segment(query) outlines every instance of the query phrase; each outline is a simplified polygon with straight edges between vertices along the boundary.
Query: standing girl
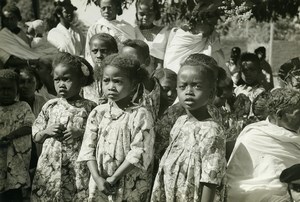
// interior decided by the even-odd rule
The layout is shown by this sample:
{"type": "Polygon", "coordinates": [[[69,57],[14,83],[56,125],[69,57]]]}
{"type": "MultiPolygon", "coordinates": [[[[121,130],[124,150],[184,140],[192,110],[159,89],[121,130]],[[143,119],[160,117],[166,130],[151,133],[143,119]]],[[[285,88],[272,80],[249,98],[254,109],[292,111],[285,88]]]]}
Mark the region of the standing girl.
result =
{"type": "Polygon", "coordinates": [[[91,113],[88,119],[87,125],[82,146],[78,160],[87,162],[90,171],[92,175],[89,186],[89,201],[125,201],[136,202],[147,201],[151,187],[151,174],[154,141],[153,120],[150,112],[144,108],[133,102],[138,86],[142,84],[144,77],[143,75],[147,75],[146,70],[140,67],[139,63],[135,60],[126,55],[113,54],[104,59],[103,66],[103,81],[102,79],[103,90],[109,101],[107,104],[97,106],[91,113]]]}
{"type": "Polygon", "coordinates": [[[31,151],[31,127],[35,118],[29,106],[26,102],[19,101],[21,102],[15,101],[19,91],[18,82],[18,75],[12,70],[5,69],[0,71],[0,201],[5,201],[9,202],[14,201],[22,201],[22,188],[26,188],[30,186],[29,167],[31,151]]]}
{"type": "Polygon", "coordinates": [[[93,74],[92,67],[82,58],[66,53],[59,53],[53,61],[54,82],[56,91],[60,98],[56,98],[49,101],[44,105],[33,126],[33,139],[38,143],[43,143],[43,150],[39,159],[35,177],[33,181],[32,192],[32,201],[85,201],[87,198],[88,180],[89,176],[86,165],[81,163],[76,162],[81,144],[87,118],[89,113],[95,106],[94,102],[81,98],[79,94],[82,87],[90,84],[93,80],[93,74]]]}
{"type": "Polygon", "coordinates": [[[143,40],[148,44],[150,51],[151,58],[154,63],[154,68],[163,68],[163,62],[170,29],[168,26],[164,27],[156,26],[153,22],[160,19],[160,9],[157,0],[151,0],[153,1],[145,0],[138,0],[136,3],[136,17],[138,26],[135,29],[137,35],[137,39],[143,40]]]}
{"type": "Polygon", "coordinates": [[[220,76],[224,76],[219,72],[226,73],[222,69],[212,64],[205,64],[205,58],[210,56],[196,54],[200,56],[185,61],[179,70],[177,82],[177,89],[179,101],[185,108],[187,115],[180,116],[171,130],[171,142],[161,160],[158,173],[155,180],[151,200],[153,202],[157,201],[162,202],[184,201],[188,202],[192,201],[211,202],[214,200],[216,188],[220,183],[225,173],[225,137],[221,126],[212,119],[213,115],[209,106],[213,101],[217,85],[217,81],[220,76]]]}

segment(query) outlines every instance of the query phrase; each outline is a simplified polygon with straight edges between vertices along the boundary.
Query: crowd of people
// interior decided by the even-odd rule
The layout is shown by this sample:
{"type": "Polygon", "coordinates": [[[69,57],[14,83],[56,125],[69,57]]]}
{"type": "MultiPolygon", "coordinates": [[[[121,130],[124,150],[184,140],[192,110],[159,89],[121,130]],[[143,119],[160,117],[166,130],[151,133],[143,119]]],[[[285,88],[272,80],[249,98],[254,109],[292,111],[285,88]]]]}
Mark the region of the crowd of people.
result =
{"type": "Polygon", "coordinates": [[[154,202],[209,202],[218,201],[239,202],[296,201],[300,199],[300,58],[294,58],[282,64],[278,73],[282,85],[274,88],[273,70],[266,60],[266,49],[260,46],[253,53],[241,51],[240,47],[233,47],[230,59],[226,63],[216,28],[219,12],[206,3],[196,7],[192,13],[199,17],[191,17],[177,27],[159,26],[154,23],[161,17],[156,0],[136,0],[136,27],[122,20],[117,20],[117,16],[122,14],[121,2],[113,0],[99,0],[99,11],[103,17],[88,29],[86,36],[74,24],[76,7],[68,0],[56,0],[52,18],[27,22],[25,31],[18,25],[22,18],[19,8],[11,2],[2,8],[2,26],[0,36],[0,201],[69,201],[154,202]]]}

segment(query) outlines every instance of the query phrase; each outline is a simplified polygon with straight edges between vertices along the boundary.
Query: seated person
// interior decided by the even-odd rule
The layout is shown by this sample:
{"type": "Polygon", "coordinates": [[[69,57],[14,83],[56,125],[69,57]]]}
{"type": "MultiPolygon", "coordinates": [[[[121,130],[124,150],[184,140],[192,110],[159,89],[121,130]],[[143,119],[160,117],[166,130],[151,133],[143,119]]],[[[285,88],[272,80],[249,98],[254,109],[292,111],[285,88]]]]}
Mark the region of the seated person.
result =
{"type": "Polygon", "coordinates": [[[296,90],[300,90],[300,61],[299,57],[296,57],[286,62],[282,65],[280,67],[278,74],[279,77],[283,87],[291,88],[296,90]]]}
{"type": "Polygon", "coordinates": [[[290,201],[292,202],[296,201],[300,201],[300,164],[296,164],[282,171],[282,172],[280,176],[280,181],[288,184],[288,192],[290,197],[290,201]]]}
{"type": "Polygon", "coordinates": [[[237,139],[231,156],[228,163],[227,175],[228,183],[228,201],[258,202],[263,201],[288,201],[287,189],[287,185],[279,181],[279,174],[285,169],[299,162],[300,154],[300,138],[299,134],[300,128],[300,93],[294,90],[278,89],[271,92],[270,97],[265,106],[268,110],[269,117],[266,120],[254,123],[245,127],[237,139]]]}

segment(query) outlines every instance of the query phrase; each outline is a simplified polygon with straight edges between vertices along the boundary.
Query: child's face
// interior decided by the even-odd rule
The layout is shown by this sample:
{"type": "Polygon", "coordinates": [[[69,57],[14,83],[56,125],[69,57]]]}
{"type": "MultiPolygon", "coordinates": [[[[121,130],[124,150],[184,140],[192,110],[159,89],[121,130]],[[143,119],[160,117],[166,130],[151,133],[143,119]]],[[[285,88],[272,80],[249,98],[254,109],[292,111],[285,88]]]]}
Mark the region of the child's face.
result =
{"type": "Polygon", "coordinates": [[[257,84],[259,80],[260,76],[259,72],[258,67],[256,67],[254,63],[250,61],[247,61],[247,64],[245,68],[242,64],[241,71],[241,76],[243,80],[247,85],[252,86],[257,84]]]}
{"type": "Polygon", "coordinates": [[[213,98],[213,91],[211,87],[211,85],[208,78],[207,72],[200,67],[187,65],[182,67],[181,68],[178,75],[177,84],[177,89],[178,97],[180,102],[187,110],[192,111],[196,110],[208,104],[209,100],[213,98]]]}
{"type": "Polygon", "coordinates": [[[137,14],[138,21],[140,26],[148,27],[153,25],[153,21],[155,20],[155,11],[148,5],[144,4],[140,4],[138,7],[137,14]]]}
{"type": "Polygon", "coordinates": [[[13,104],[17,95],[18,87],[16,82],[10,79],[8,79],[0,78],[0,105],[4,106],[13,104]]]}
{"type": "Polygon", "coordinates": [[[112,53],[111,49],[110,51],[109,43],[106,42],[97,38],[92,41],[91,42],[90,46],[91,56],[94,63],[95,64],[99,67],[103,59],[112,53]]]}
{"type": "Polygon", "coordinates": [[[101,14],[105,19],[109,21],[114,20],[116,19],[117,11],[116,5],[115,5],[113,1],[115,0],[100,0],[100,8],[101,14]]]}
{"type": "Polygon", "coordinates": [[[300,135],[300,105],[297,105],[299,106],[293,109],[285,111],[283,114],[282,118],[281,116],[281,121],[284,127],[289,130],[296,132],[300,135]]]}
{"type": "Polygon", "coordinates": [[[37,86],[37,82],[35,77],[31,75],[26,72],[22,71],[24,72],[20,72],[20,80],[19,84],[20,88],[20,95],[21,97],[30,98],[34,97],[37,86]]]}
{"type": "Polygon", "coordinates": [[[10,30],[16,29],[18,26],[18,20],[17,16],[13,13],[8,11],[4,11],[3,14],[3,24],[10,30]]]}
{"type": "Polygon", "coordinates": [[[176,85],[177,87],[176,79],[175,81],[164,77],[165,78],[160,79],[159,82],[162,87],[163,91],[163,96],[165,96],[167,98],[168,102],[168,106],[171,106],[174,102],[176,100],[177,94],[176,85]]]}
{"type": "Polygon", "coordinates": [[[82,78],[80,78],[79,73],[66,66],[63,64],[58,64],[54,69],[54,83],[55,89],[58,95],[68,100],[72,100],[74,98],[78,96],[82,86],[81,82],[82,78]]]}
{"type": "Polygon", "coordinates": [[[118,68],[117,68],[113,66],[107,66],[104,68],[103,75],[102,86],[104,93],[108,99],[109,99],[116,102],[116,103],[120,103],[132,93],[134,89],[134,86],[132,82],[126,73],[118,68]]]}
{"type": "Polygon", "coordinates": [[[287,81],[287,85],[291,88],[299,91],[300,89],[300,70],[292,72],[290,76],[288,77],[287,81]]]}

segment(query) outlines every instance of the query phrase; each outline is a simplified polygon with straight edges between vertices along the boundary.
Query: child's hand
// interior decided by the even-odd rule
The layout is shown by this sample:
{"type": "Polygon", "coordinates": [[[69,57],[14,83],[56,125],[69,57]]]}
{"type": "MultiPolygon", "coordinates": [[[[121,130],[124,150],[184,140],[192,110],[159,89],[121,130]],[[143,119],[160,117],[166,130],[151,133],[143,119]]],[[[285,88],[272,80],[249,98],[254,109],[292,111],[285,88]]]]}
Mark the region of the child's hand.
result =
{"type": "Polygon", "coordinates": [[[74,127],[70,127],[72,128],[69,128],[64,131],[63,132],[63,140],[68,140],[72,138],[73,139],[77,139],[75,138],[81,137],[83,136],[84,130],[75,128],[74,127]]]}
{"type": "Polygon", "coordinates": [[[110,183],[107,182],[104,178],[100,177],[96,179],[95,180],[95,181],[97,185],[98,189],[106,195],[110,195],[114,193],[113,189],[110,184],[110,183]]]}
{"type": "Polygon", "coordinates": [[[115,185],[117,181],[117,179],[113,176],[109,177],[105,180],[112,186],[115,185]]]}
{"type": "Polygon", "coordinates": [[[54,124],[52,125],[51,125],[47,128],[44,130],[44,134],[45,133],[50,137],[54,137],[61,136],[63,132],[65,129],[65,127],[61,124],[54,124]]]}

